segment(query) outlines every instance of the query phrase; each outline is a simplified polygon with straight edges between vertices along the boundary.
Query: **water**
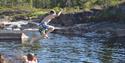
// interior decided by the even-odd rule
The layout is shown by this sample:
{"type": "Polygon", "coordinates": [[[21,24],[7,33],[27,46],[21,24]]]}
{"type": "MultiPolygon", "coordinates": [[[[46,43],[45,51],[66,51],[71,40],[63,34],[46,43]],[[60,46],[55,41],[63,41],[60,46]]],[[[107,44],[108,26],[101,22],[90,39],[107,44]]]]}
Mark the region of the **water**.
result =
{"type": "MultiPolygon", "coordinates": [[[[17,52],[21,51],[23,51],[19,53],[29,52],[32,52],[36,54],[37,54],[38,60],[39,63],[124,63],[125,61],[125,45],[122,44],[125,44],[123,39],[119,38],[119,39],[114,38],[110,39],[104,38],[98,38],[100,37],[96,38],[92,37],[91,39],[91,37],[87,38],[83,37],[76,37],[66,36],[55,34],[49,34],[49,38],[47,39],[43,39],[36,43],[41,47],[39,47],[35,49],[31,47],[26,47],[18,45],[17,46],[13,43],[7,44],[9,43],[0,43],[0,51],[5,53],[9,53],[11,54],[15,52],[11,52],[17,50],[19,51],[17,52]]],[[[30,35],[33,33],[28,34],[30,35]]]]}

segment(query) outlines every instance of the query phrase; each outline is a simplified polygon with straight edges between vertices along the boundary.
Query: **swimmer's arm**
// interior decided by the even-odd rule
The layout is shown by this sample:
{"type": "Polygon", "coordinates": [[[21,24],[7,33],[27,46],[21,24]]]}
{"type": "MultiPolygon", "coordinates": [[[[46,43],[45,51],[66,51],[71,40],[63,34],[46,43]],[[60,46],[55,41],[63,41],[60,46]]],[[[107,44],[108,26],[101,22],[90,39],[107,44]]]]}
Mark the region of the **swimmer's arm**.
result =
{"type": "Polygon", "coordinates": [[[38,62],[37,58],[35,56],[34,61],[37,63],[38,62]]]}

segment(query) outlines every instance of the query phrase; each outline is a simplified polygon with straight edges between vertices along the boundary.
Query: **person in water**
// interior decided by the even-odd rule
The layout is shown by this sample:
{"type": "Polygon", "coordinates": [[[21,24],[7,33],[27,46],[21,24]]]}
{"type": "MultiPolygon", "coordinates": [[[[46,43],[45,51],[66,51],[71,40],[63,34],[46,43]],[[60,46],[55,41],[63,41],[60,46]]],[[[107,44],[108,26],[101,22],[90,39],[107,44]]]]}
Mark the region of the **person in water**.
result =
{"type": "Polygon", "coordinates": [[[0,63],[5,63],[4,57],[1,53],[0,56],[0,63]]]}
{"type": "Polygon", "coordinates": [[[23,63],[37,63],[37,59],[35,55],[32,53],[27,54],[24,58],[25,60],[25,62],[23,63]]]}
{"type": "Polygon", "coordinates": [[[48,25],[49,22],[56,17],[60,16],[61,12],[62,14],[62,9],[57,15],[56,12],[53,10],[49,12],[49,16],[48,14],[40,23],[39,26],[39,31],[41,35],[45,38],[48,38],[48,33],[52,32],[52,30],[53,32],[55,28],[53,27],[55,26],[48,25]]]}
{"type": "Polygon", "coordinates": [[[6,58],[4,54],[0,53],[0,63],[9,63],[7,58],[6,58]]]}

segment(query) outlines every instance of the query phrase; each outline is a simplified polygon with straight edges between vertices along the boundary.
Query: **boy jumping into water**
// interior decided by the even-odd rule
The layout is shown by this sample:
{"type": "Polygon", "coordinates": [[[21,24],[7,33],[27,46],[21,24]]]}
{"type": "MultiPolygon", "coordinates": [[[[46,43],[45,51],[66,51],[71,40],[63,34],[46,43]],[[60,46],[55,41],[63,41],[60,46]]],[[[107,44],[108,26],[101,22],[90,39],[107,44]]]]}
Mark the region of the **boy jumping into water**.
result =
{"type": "Polygon", "coordinates": [[[56,17],[60,16],[61,12],[62,14],[62,9],[57,15],[56,13],[53,9],[52,11],[50,11],[48,16],[47,16],[40,22],[39,27],[39,32],[41,33],[42,37],[47,38],[48,38],[48,33],[52,32],[52,30],[53,32],[55,28],[52,26],[47,24],[50,22],[50,21],[56,17]]]}
{"type": "MultiPolygon", "coordinates": [[[[53,30],[54,32],[55,27],[47,24],[49,23],[49,22],[56,17],[60,16],[60,14],[61,14],[63,10],[61,10],[57,15],[56,13],[54,10],[50,11],[48,16],[47,16],[39,23],[38,28],[39,26],[39,31],[41,35],[41,37],[34,37],[36,36],[32,37],[32,40],[30,41],[31,45],[34,41],[40,40],[42,38],[48,38],[48,33],[52,32],[53,30]]],[[[32,22],[31,21],[31,23],[32,23],[32,22]]]]}

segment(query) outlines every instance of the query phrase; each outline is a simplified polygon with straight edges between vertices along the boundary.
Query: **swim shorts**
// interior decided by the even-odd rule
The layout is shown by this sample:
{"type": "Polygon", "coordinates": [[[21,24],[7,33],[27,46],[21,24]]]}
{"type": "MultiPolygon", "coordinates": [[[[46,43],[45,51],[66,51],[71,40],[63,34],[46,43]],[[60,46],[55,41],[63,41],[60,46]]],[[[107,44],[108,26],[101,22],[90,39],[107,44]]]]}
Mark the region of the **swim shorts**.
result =
{"type": "Polygon", "coordinates": [[[39,25],[39,32],[41,33],[46,32],[46,31],[49,27],[44,23],[41,22],[39,25]]]}

